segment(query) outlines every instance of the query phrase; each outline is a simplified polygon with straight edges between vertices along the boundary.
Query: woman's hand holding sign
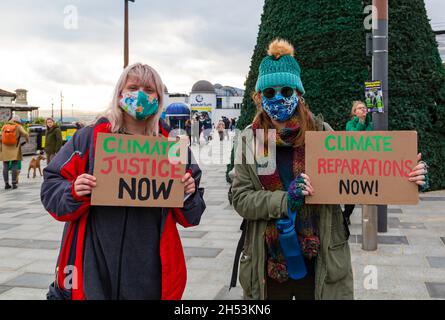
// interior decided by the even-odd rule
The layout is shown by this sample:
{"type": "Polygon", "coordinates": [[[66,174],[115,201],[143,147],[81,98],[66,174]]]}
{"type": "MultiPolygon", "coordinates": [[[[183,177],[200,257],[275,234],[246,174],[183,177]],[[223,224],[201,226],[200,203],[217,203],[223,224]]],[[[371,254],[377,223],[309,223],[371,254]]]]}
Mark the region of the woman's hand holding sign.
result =
{"type": "Polygon", "coordinates": [[[288,190],[288,203],[292,211],[299,211],[304,203],[304,196],[310,196],[314,194],[314,189],[311,184],[309,176],[303,173],[302,173],[290,183],[288,190]]]}
{"type": "Polygon", "coordinates": [[[96,187],[96,179],[94,176],[87,174],[83,174],[79,176],[78,176],[74,183],[74,189],[75,193],[79,196],[85,196],[91,194],[93,188],[96,187]]]}
{"type": "Polygon", "coordinates": [[[414,167],[412,171],[409,175],[409,181],[414,182],[418,185],[424,189],[428,189],[427,181],[428,183],[427,175],[428,171],[427,168],[428,168],[427,164],[423,161],[421,161],[421,154],[420,152],[417,156],[418,163],[416,167],[414,167]]]}
{"type": "Polygon", "coordinates": [[[187,172],[180,181],[184,183],[184,186],[185,194],[193,194],[195,191],[195,181],[189,172],[187,172]]]}
{"type": "Polygon", "coordinates": [[[301,175],[304,179],[304,184],[302,193],[306,196],[310,196],[314,194],[315,193],[314,189],[311,184],[311,181],[309,176],[303,173],[301,175]]]}

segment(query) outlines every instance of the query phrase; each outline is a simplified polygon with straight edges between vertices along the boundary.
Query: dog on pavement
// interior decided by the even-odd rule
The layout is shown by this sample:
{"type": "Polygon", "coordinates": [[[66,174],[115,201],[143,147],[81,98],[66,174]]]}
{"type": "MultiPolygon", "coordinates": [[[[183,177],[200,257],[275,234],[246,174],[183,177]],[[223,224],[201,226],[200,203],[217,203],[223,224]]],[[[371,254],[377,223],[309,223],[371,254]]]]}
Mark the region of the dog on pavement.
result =
{"type": "Polygon", "coordinates": [[[42,174],[41,167],[40,162],[41,164],[41,160],[45,160],[46,159],[44,155],[43,154],[39,154],[37,157],[33,157],[30,162],[29,164],[28,171],[28,179],[30,176],[30,172],[32,168],[33,170],[33,178],[37,177],[36,176],[36,170],[38,169],[40,173],[41,176],[43,176],[42,174]]]}

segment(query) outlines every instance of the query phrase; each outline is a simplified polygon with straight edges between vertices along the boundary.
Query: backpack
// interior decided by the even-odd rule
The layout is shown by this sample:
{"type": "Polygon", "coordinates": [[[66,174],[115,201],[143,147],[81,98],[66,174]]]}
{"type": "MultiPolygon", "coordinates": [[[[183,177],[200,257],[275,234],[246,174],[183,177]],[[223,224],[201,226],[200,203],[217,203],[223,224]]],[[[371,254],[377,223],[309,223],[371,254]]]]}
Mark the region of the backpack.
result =
{"type": "Polygon", "coordinates": [[[2,133],[2,143],[6,145],[14,146],[17,145],[17,140],[18,142],[17,135],[17,125],[15,124],[6,124],[3,126],[2,133]]]}

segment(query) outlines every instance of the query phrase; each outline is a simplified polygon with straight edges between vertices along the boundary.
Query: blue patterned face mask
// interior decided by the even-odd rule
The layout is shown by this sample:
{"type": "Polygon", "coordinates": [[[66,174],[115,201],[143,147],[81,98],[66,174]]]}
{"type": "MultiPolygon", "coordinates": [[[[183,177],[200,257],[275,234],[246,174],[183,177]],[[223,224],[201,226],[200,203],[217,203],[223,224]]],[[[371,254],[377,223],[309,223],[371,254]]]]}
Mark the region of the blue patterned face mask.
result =
{"type": "Polygon", "coordinates": [[[140,91],[133,91],[124,93],[122,97],[119,102],[120,107],[128,114],[137,120],[145,120],[149,117],[157,113],[159,106],[157,98],[153,99],[153,101],[149,101],[148,95],[144,92],[139,90],[140,91]]]}
{"type": "Polygon", "coordinates": [[[283,97],[281,93],[277,93],[274,98],[270,99],[266,98],[267,97],[262,96],[262,106],[264,111],[268,114],[271,119],[276,121],[283,122],[289,119],[295,112],[298,106],[299,100],[297,95],[295,92],[292,96],[288,98],[283,97]]]}

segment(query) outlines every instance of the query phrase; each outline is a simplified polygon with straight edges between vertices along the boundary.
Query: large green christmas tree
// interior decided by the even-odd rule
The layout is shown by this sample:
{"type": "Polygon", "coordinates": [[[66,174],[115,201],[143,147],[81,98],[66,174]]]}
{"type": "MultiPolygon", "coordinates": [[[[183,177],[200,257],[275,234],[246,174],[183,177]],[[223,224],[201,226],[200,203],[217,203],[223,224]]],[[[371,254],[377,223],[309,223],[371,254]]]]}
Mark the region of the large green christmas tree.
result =
{"type": "MultiPolygon", "coordinates": [[[[352,101],[364,99],[364,82],[371,79],[371,57],[366,57],[365,46],[365,36],[364,19],[364,7],[372,1],[342,0],[320,0],[314,1],[292,0],[265,0],[257,42],[252,58],[250,70],[246,82],[246,92],[238,128],[242,129],[251,122],[256,112],[256,107],[251,98],[258,74],[259,64],[266,54],[268,44],[275,38],[284,38],[291,42],[296,50],[296,57],[302,67],[302,80],[306,90],[305,99],[314,114],[322,113],[326,121],[336,130],[344,130],[349,117],[352,101]]],[[[417,130],[419,135],[419,150],[430,166],[432,189],[445,188],[445,112],[445,71],[442,65],[435,38],[428,20],[423,0],[389,0],[390,9],[389,42],[390,47],[389,62],[389,130],[417,130]]]]}

